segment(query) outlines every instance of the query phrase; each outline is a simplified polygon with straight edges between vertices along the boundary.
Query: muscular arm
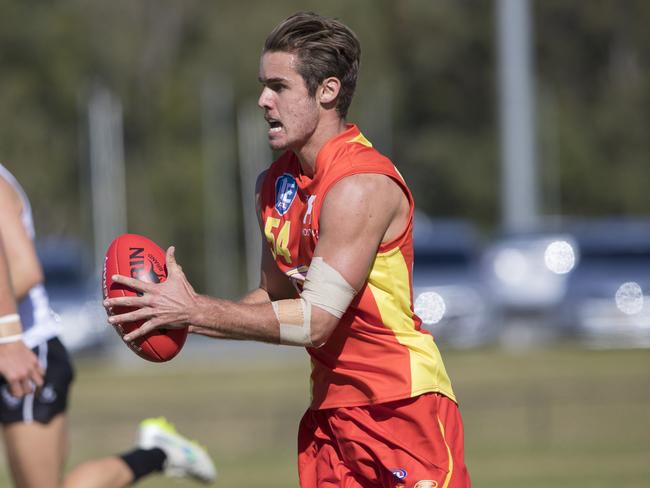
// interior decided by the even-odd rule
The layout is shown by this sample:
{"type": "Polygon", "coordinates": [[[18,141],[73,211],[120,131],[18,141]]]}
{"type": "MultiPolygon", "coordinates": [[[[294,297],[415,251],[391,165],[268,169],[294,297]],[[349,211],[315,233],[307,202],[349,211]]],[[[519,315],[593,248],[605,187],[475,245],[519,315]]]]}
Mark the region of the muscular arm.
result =
{"type": "MultiPolygon", "coordinates": [[[[389,178],[383,175],[371,174],[361,174],[348,177],[342,180],[331,189],[322,207],[319,222],[319,240],[314,252],[314,257],[320,257],[338,272],[358,292],[367,280],[369,272],[380,244],[391,240],[402,232],[407,222],[409,211],[408,201],[400,188],[389,178]]],[[[312,338],[315,344],[323,344],[334,330],[339,321],[336,317],[315,306],[312,310],[312,338]]]]}
{"type": "MultiPolygon", "coordinates": [[[[319,241],[314,253],[340,273],[351,286],[359,290],[365,282],[378,247],[382,241],[389,241],[405,227],[408,214],[408,201],[399,187],[385,175],[354,175],[344,179],[330,190],[321,210],[319,241]]],[[[143,296],[109,299],[106,306],[125,305],[139,307],[136,311],[111,318],[112,323],[146,319],[147,323],[124,338],[130,341],[158,327],[179,327],[187,323],[210,331],[209,336],[279,343],[279,325],[270,302],[234,302],[195,294],[174,260],[173,249],[167,252],[169,275],[167,281],[160,284],[143,283],[126,277],[115,277],[117,281],[142,292],[143,296]]],[[[268,255],[263,259],[261,288],[271,300],[296,298],[285,294],[289,290],[277,284],[281,282],[275,272],[286,279],[275,266],[265,266],[265,260],[272,261],[269,250],[264,250],[268,255]]],[[[312,307],[312,342],[321,344],[328,338],[338,323],[338,318],[317,307],[312,307]]],[[[256,292],[256,299],[265,297],[260,292],[256,292]]]]}
{"type": "Polygon", "coordinates": [[[21,219],[21,202],[13,187],[5,179],[0,178],[0,221],[2,225],[0,229],[0,234],[5,244],[5,251],[7,260],[11,265],[9,270],[12,288],[17,301],[21,301],[32,287],[44,281],[43,272],[32,240],[23,226],[21,219]]]}

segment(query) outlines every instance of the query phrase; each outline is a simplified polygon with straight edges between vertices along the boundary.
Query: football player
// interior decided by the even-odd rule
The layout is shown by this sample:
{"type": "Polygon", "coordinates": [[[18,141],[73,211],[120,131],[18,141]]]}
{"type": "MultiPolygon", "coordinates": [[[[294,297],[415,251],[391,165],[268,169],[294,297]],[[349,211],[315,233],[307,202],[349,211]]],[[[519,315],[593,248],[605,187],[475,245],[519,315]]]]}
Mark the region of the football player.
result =
{"type": "Polygon", "coordinates": [[[432,336],[421,328],[421,320],[413,313],[411,272],[413,263],[412,227],[414,203],[408,186],[391,161],[376,150],[355,124],[345,121],[356,85],[361,50],[357,37],[343,22],[311,13],[298,13],[281,22],[267,38],[260,59],[259,78],[262,88],[258,103],[268,124],[267,138],[272,149],[284,152],[258,179],[257,200],[263,247],[260,286],[237,303],[196,293],[175,261],[173,247],[167,251],[168,280],[161,284],[149,284],[124,276],[114,280],[141,292],[141,296],[108,299],[104,306],[133,306],[137,310],[110,318],[113,324],[145,319],[143,326],[124,337],[130,341],[157,328],[190,326],[191,332],[219,338],[245,339],[305,347],[312,360],[312,399],[299,427],[298,468],[302,488],[326,486],[406,488],[467,488],[470,483],[464,460],[463,425],[449,377],[432,336]]]}

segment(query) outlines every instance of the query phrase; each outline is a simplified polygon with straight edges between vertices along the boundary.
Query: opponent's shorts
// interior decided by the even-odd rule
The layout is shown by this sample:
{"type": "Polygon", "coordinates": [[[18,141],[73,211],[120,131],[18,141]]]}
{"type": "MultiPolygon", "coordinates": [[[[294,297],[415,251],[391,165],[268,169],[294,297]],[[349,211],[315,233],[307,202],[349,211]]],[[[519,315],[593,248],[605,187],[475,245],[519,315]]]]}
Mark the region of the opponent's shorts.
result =
{"type": "Polygon", "coordinates": [[[58,339],[54,338],[37,346],[32,349],[37,356],[41,367],[45,370],[44,383],[40,391],[18,398],[11,394],[7,383],[4,378],[0,377],[0,423],[7,424],[18,422],[37,422],[46,424],[57,415],[66,411],[67,407],[69,389],[74,377],[73,367],[66,349],[58,339]]]}
{"type": "Polygon", "coordinates": [[[464,437],[462,420],[457,405],[445,396],[437,394],[425,394],[417,397],[375,405],[307,411],[301,420],[298,441],[298,462],[300,487],[307,488],[470,488],[469,475],[464,462],[464,437]]]}

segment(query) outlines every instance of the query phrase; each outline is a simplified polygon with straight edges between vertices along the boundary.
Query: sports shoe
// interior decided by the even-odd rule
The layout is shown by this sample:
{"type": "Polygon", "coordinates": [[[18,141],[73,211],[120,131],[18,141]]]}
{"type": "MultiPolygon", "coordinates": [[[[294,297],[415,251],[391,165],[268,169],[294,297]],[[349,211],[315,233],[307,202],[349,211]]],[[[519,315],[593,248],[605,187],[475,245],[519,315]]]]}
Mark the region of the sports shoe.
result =
{"type": "Polygon", "coordinates": [[[177,432],[175,426],[162,417],[145,419],[141,422],[139,428],[137,442],[138,447],[145,449],[159,448],[164,451],[167,457],[164,467],[164,474],[173,477],[189,477],[205,483],[212,483],[216,477],[216,469],[206,450],[195,442],[188,440],[177,432]]]}

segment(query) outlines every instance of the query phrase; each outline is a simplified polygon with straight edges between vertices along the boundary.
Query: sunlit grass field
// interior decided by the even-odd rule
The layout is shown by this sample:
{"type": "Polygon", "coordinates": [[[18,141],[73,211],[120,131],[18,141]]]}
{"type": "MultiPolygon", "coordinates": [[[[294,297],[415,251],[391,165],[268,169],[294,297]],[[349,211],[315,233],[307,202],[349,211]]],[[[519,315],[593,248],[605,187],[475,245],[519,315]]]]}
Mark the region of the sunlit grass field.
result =
{"type": "MultiPolygon", "coordinates": [[[[647,487],[650,479],[650,350],[592,351],[566,347],[513,353],[496,350],[464,351],[443,351],[461,406],[466,428],[466,456],[475,488],[553,488],[647,487]]],[[[168,364],[149,364],[122,354],[117,361],[98,358],[77,359],[77,376],[70,413],[72,446],[69,465],[131,447],[138,421],[146,416],[163,415],[174,421],[180,430],[205,444],[216,460],[220,474],[217,487],[297,487],[295,465],[295,440],[298,421],[308,401],[308,361],[299,353],[268,345],[248,350],[239,346],[233,353],[221,344],[212,356],[188,351],[168,364]]],[[[138,485],[144,487],[194,487],[192,481],[173,481],[157,475],[138,485]]],[[[10,486],[4,465],[0,466],[0,486],[10,486]]]]}

